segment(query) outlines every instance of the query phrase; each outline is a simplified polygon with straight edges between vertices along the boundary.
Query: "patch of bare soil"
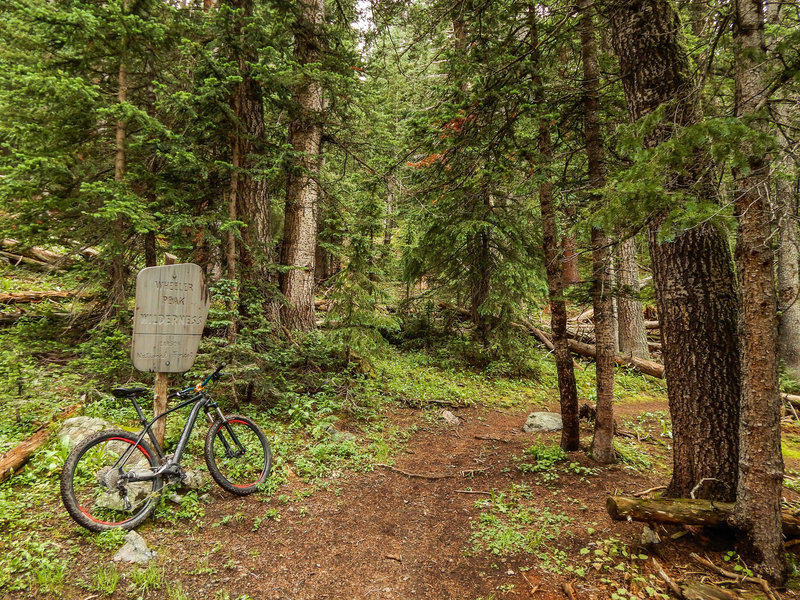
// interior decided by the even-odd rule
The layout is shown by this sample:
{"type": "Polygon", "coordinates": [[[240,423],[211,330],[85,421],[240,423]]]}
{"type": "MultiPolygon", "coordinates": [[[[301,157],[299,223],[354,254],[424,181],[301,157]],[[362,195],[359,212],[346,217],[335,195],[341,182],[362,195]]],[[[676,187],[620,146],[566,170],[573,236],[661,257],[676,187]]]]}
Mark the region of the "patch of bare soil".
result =
{"type": "MultiPolygon", "coordinates": [[[[665,473],[640,474],[617,464],[590,477],[561,473],[556,483],[542,483],[536,476],[519,471],[517,458],[538,439],[557,444],[560,433],[533,435],[521,432],[527,414],[478,408],[456,411],[461,423],[458,427],[434,424],[421,427],[391,466],[376,466],[374,471],[330,478],[328,488],[304,495],[309,486],[296,478],[289,486],[293,502],[283,502],[277,497],[266,502],[257,497],[235,498],[217,489],[212,490],[213,502],[205,507],[204,527],[189,529],[190,523],[175,526],[152,520],[138,531],[159,554],[159,564],[166,570],[166,581],[180,581],[189,598],[239,597],[246,594],[257,600],[384,599],[447,599],[510,598],[563,599],[562,583],[571,581],[579,600],[609,599],[617,588],[610,580],[630,583],[628,574],[591,569],[581,578],[561,568],[545,570],[535,554],[520,553],[505,558],[484,552],[470,553],[470,539],[481,510],[475,503],[493,490],[507,490],[512,483],[530,485],[537,509],[558,512],[572,518],[564,536],[548,542],[544,551],[563,550],[571,560],[582,555],[581,549],[598,548],[597,541],[617,538],[623,547],[636,549],[643,525],[612,522],[604,510],[607,495],[636,493],[666,483],[665,473]],[[280,518],[265,518],[269,511],[278,512],[280,518]]],[[[716,550],[721,541],[689,533],[673,542],[665,529],[659,551],[662,564],[688,563],[688,551],[716,550]]],[[[597,466],[581,451],[568,458],[587,467],[597,466]]],[[[112,598],[139,597],[121,585],[112,598]]],[[[652,573],[651,563],[640,560],[637,567],[644,576],[652,573]]],[[[163,589],[143,595],[147,598],[166,598],[163,589]]],[[[399,410],[398,420],[405,420],[413,411],[399,410]]],[[[82,541],[90,555],[94,546],[82,541]]],[[[591,440],[588,425],[583,439],[591,440]]]]}

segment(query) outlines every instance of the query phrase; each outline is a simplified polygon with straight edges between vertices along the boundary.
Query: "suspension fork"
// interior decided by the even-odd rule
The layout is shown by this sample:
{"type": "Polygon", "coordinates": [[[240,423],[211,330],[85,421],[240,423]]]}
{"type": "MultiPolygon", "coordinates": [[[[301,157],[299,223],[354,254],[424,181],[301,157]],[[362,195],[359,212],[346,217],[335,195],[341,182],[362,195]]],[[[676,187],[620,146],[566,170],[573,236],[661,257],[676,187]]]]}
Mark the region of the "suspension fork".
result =
{"type": "MultiPolygon", "coordinates": [[[[231,439],[237,448],[240,455],[244,454],[245,450],[235,433],[228,423],[216,402],[211,402],[206,408],[206,414],[209,419],[213,423],[214,420],[210,413],[212,408],[215,409],[217,415],[223,424],[224,428],[229,434],[231,439]]],[[[233,457],[235,454],[226,438],[222,433],[222,427],[216,433],[223,445],[226,457],[233,457]]]]}

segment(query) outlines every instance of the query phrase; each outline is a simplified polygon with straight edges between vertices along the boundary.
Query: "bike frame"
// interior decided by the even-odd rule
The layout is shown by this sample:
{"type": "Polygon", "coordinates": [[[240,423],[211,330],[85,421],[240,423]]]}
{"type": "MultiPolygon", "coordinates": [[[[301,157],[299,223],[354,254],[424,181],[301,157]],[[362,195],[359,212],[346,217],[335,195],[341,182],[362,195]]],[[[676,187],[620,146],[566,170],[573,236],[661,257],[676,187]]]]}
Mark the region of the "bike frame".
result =
{"type": "MultiPolygon", "coordinates": [[[[207,417],[214,423],[210,413],[215,410],[220,419],[225,419],[217,404],[201,390],[218,374],[222,366],[216,372],[210,375],[200,384],[194,388],[188,388],[170,395],[169,397],[183,397],[186,393],[195,392],[188,399],[147,421],[140,406],[134,397],[130,398],[136,411],[143,428],[137,439],[136,444],[131,446],[120,458],[115,466],[124,465],[147,434],[162,464],[154,471],[147,473],[123,473],[120,478],[129,481],[150,481],[164,474],[173,475],[180,474],[179,463],[198,418],[200,411],[205,410],[207,417]],[[188,417],[174,452],[171,456],[167,456],[152,431],[152,427],[155,422],[180,409],[190,405],[194,404],[188,417]]],[[[240,442],[231,428],[226,422],[225,426],[235,445],[242,449],[240,442]]],[[[222,441],[227,453],[231,452],[229,445],[223,436],[222,441]]]]}

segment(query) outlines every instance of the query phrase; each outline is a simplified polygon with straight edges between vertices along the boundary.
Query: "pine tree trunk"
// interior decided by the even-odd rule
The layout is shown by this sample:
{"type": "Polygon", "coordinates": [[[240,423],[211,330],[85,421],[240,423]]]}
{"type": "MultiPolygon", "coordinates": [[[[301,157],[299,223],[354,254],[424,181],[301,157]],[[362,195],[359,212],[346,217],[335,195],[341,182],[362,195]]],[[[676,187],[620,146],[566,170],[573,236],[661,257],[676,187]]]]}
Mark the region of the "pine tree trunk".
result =
{"type": "Polygon", "coordinates": [[[642,306],[638,298],[640,290],[635,238],[629,238],[620,242],[618,249],[618,267],[616,271],[619,292],[617,297],[619,332],[619,353],[650,360],[642,306]]]}
{"type": "MultiPolygon", "coordinates": [[[[698,225],[667,240],[660,239],[659,232],[667,215],[653,216],[648,232],[663,345],[665,371],[673,430],[673,475],[668,490],[668,495],[688,497],[694,489],[696,497],[719,500],[733,500],[737,485],[739,406],[741,388],[738,331],[738,301],[732,259],[724,233],[709,223],[698,225]]],[[[619,58],[626,101],[631,120],[638,120],[665,103],[671,103],[663,122],[645,139],[645,146],[652,147],[668,139],[677,128],[697,122],[700,117],[688,60],[679,37],[678,17],[668,0],[620,0],[610,7],[614,48],[619,58]]],[[[702,157],[693,157],[686,170],[688,174],[669,177],[668,189],[676,191],[683,187],[712,190],[711,183],[703,181],[704,163],[702,157]]],[[[703,192],[712,198],[712,191],[703,192]]]]}
{"type": "MultiPolygon", "coordinates": [[[[544,252],[551,313],[551,327],[560,398],[560,405],[563,424],[561,440],[561,447],[566,451],[574,451],[580,448],[577,389],[572,358],[568,346],[566,305],[563,295],[564,289],[563,268],[558,237],[552,184],[546,176],[539,187],[539,196],[543,236],[542,243],[544,252]]],[[[538,145],[539,155],[537,162],[540,166],[552,163],[552,145],[549,119],[542,117],[539,121],[538,145]]],[[[528,8],[529,13],[532,47],[536,48],[538,43],[535,8],[528,8]]],[[[532,83],[539,89],[535,92],[540,104],[544,104],[543,82],[537,72],[532,83]]],[[[537,55],[534,59],[538,65],[541,57],[537,55]]]]}
{"type": "Polygon", "coordinates": [[[265,127],[261,86],[251,74],[252,64],[258,61],[257,51],[249,45],[244,32],[244,27],[253,14],[253,0],[230,0],[231,6],[241,11],[234,31],[239,44],[236,51],[241,80],[236,87],[234,102],[234,130],[235,160],[232,177],[236,179],[235,193],[236,213],[245,226],[242,230],[238,253],[239,288],[240,292],[239,313],[243,319],[248,318],[251,307],[260,306],[269,322],[277,324],[279,320],[279,305],[272,288],[278,281],[270,265],[275,262],[272,234],[269,188],[268,181],[255,175],[256,164],[264,143],[265,127]]]}
{"type": "MultiPolygon", "coordinates": [[[[281,264],[290,268],[281,275],[281,291],[288,303],[280,309],[284,326],[291,330],[307,331],[314,328],[314,279],[317,230],[322,129],[323,91],[321,82],[303,75],[293,89],[293,98],[298,108],[289,125],[289,143],[295,153],[295,160],[288,177],[284,224],[284,237],[281,254],[281,264]]],[[[299,13],[294,29],[294,58],[300,66],[317,62],[321,56],[322,32],[325,10],[325,0],[300,0],[299,13]]]]}
{"type": "MultiPolygon", "coordinates": [[[[779,357],[788,373],[800,381],[800,246],[800,236],[798,230],[797,198],[792,182],[797,180],[798,171],[795,162],[789,153],[790,145],[785,135],[779,133],[777,137],[783,154],[781,164],[775,182],[775,212],[778,230],[777,263],[779,314],[779,357]],[[789,181],[785,177],[789,174],[793,175],[789,181]]],[[[778,121],[785,125],[791,120],[787,103],[779,103],[776,109],[778,121]]]]}
{"type": "MultiPolygon", "coordinates": [[[[118,217],[113,230],[115,240],[113,253],[110,266],[110,290],[108,305],[110,313],[116,313],[126,306],[126,283],[128,276],[128,268],[125,263],[123,250],[124,222],[122,217],[118,217]]],[[[126,147],[127,125],[123,119],[118,119],[115,128],[115,146],[114,177],[115,181],[120,183],[124,181],[126,170],[126,147]]],[[[127,102],[128,81],[127,58],[127,40],[123,38],[118,75],[118,84],[117,99],[120,104],[127,102]]],[[[123,0],[122,13],[128,13],[128,0],[123,0]]]]}
{"type": "MultiPolygon", "coordinates": [[[[613,443],[613,432],[614,362],[616,351],[612,291],[613,284],[612,257],[608,238],[602,229],[594,227],[591,234],[593,250],[593,281],[592,292],[595,326],[596,348],[596,419],[591,451],[594,459],[603,464],[611,464],[616,458],[613,443]]],[[[591,0],[578,0],[583,75],[584,123],[588,169],[589,186],[593,209],[601,199],[594,191],[605,185],[605,168],[603,142],[600,127],[599,84],[599,69],[591,0]]]]}
{"type": "MultiPolygon", "coordinates": [[[[774,584],[782,585],[788,575],[782,539],[781,502],[783,475],[780,421],[781,405],[778,380],[777,302],[775,288],[769,200],[769,157],[744,143],[749,169],[734,169],[736,184],[734,202],[739,228],[736,252],[738,269],[742,284],[743,386],[740,433],[739,480],[733,522],[739,531],[751,568],[774,584]]],[[[735,0],[736,14],[734,34],[736,117],[752,119],[751,128],[764,130],[764,106],[767,100],[764,67],[766,56],[762,0],[735,0]]]]}

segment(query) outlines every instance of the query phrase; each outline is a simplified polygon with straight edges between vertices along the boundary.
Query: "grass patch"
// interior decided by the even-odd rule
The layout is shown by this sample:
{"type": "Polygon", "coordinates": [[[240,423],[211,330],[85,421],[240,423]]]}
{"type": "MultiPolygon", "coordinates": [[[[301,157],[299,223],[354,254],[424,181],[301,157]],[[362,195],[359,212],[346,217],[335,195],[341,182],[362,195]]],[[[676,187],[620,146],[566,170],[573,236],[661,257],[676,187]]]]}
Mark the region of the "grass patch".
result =
{"type": "Polygon", "coordinates": [[[497,556],[505,556],[519,552],[530,553],[540,550],[542,546],[561,537],[565,526],[572,522],[567,515],[552,512],[549,508],[542,509],[533,503],[533,494],[531,488],[525,484],[513,485],[506,491],[492,490],[490,498],[477,501],[474,506],[481,511],[477,521],[473,525],[467,553],[472,555],[484,552],[497,556]]]}

